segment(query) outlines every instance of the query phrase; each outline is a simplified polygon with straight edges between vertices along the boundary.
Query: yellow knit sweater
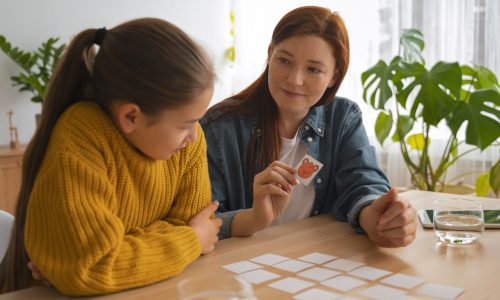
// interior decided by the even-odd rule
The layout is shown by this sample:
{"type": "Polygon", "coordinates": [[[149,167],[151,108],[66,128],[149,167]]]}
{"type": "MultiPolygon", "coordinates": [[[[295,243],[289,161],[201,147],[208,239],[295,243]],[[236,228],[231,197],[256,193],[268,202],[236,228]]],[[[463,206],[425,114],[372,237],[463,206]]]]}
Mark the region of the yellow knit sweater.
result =
{"type": "Polygon", "coordinates": [[[38,267],[44,276],[62,293],[68,295],[91,295],[108,293],[150,284],[177,274],[200,255],[201,249],[196,232],[186,224],[196,214],[210,203],[210,187],[206,155],[206,145],[201,127],[199,127],[197,140],[165,161],[151,159],[138,152],[130,146],[107,115],[97,105],[90,102],[81,102],[72,106],[64,112],[53,131],[45,157],[37,178],[30,198],[25,229],[25,244],[29,257],[38,267]]]}

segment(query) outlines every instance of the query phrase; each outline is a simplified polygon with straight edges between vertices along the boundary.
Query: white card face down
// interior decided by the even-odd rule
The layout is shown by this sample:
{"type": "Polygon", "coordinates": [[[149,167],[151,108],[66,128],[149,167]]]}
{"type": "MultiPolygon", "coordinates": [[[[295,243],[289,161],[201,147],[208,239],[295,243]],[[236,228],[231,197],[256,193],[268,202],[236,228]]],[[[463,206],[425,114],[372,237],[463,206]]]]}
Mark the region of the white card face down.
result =
{"type": "Polygon", "coordinates": [[[400,289],[392,288],[387,286],[381,285],[374,285],[359,293],[361,295],[371,299],[383,300],[388,299],[396,299],[406,294],[406,291],[400,289]]]}
{"type": "Polygon", "coordinates": [[[352,275],[366,279],[371,280],[375,280],[384,276],[391,274],[392,272],[371,267],[367,266],[363,266],[348,273],[352,275]]]}
{"type": "Polygon", "coordinates": [[[341,297],[341,295],[331,292],[316,288],[312,288],[294,296],[293,299],[302,300],[332,300],[337,299],[341,297]]]}
{"type": "Polygon", "coordinates": [[[306,154],[301,160],[298,166],[296,166],[297,172],[295,176],[299,181],[305,185],[308,185],[315,176],[321,169],[324,165],[322,163],[318,161],[308,154],[306,154]]]}
{"type": "Polygon", "coordinates": [[[310,279],[319,281],[323,281],[327,279],[338,275],[342,273],[336,271],[324,268],[316,267],[309,269],[297,274],[299,276],[310,279]]]}
{"type": "Polygon", "coordinates": [[[404,274],[394,274],[394,275],[387,277],[380,282],[398,287],[409,289],[413,289],[414,288],[425,281],[425,279],[417,277],[404,274]]]}
{"type": "Polygon", "coordinates": [[[313,264],[297,260],[291,259],[279,263],[272,266],[275,268],[291,272],[298,272],[307,268],[314,266],[313,264]]]}
{"type": "Polygon", "coordinates": [[[281,277],[280,275],[261,269],[257,269],[255,270],[237,275],[237,277],[240,277],[251,282],[255,284],[259,284],[263,282],[267,281],[281,277]]]}
{"type": "Polygon", "coordinates": [[[291,293],[293,293],[292,294],[304,289],[310,287],[314,285],[314,283],[294,278],[289,277],[274,282],[267,286],[286,292],[291,293]]]}
{"type": "Polygon", "coordinates": [[[331,255],[324,254],[322,253],[314,252],[307,255],[302,256],[296,259],[312,263],[319,264],[323,264],[329,261],[336,259],[338,257],[331,255]]]}
{"type": "Polygon", "coordinates": [[[451,286],[442,285],[438,284],[428,283],[423,286],[423,287],[419,289],[417,293],[421,295],[429,296],[438,298],[443,299],[454,299],[458,297],[464,290],[463,288],[459,288],[451,286]]]}
{"type": "Polygon", "coordinates": [[[260,268],[262,268],[262,266],[248,261],[239,261],[241,262],[231,263],[233,264],[224,265],[223,268],[232,272],[237,273],[242,273],[260,268]]]}
{"type": "Polygon", "coordinates": [[[273,265],[275,264],[289,259],[289,258],[282,256],[269,253],[250,259],[250,260],[254,262],[266,265],[273,265]]]}
{"type": "Polygon", "coordinates": [[[342,275],[340,276],[334,277],[325,281],[321,282],[321,284],[341,291],[345,292],[358,287],[366,284],[367,282],[363,280],[358,279],[347,276],[342,275]]]}
{"type": "Polygon", "coordinates": [[[330,268],[347,272],[359,267],[365,265],[364,263],[354,261],[345,259],[338,259],[324,265],[324,267],[330,268]]]}

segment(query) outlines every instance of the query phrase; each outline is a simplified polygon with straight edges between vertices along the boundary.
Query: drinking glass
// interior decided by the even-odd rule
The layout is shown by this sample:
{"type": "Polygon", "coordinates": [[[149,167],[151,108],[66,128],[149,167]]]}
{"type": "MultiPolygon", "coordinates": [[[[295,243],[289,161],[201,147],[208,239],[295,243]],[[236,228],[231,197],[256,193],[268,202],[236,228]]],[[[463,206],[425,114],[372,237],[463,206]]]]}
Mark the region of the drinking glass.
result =
{"type": "Polygon", "coordinates": [[[251,283],[241,278],[225,274],[211,274],[209,275],[197,275],[184,279],[178,284],[179,298],[182,300],[258,300],[254,295],[251,283]]]}
{"type": "Polygon", "coordinates": [[[433,220],[433,225],[435,234],[441,241],[449,244],[458,245],[470,244],[480,239],[484,230],[484,216],[482,202],[475,200],[459,198],[442,198],[434,201],[433,220]]]}

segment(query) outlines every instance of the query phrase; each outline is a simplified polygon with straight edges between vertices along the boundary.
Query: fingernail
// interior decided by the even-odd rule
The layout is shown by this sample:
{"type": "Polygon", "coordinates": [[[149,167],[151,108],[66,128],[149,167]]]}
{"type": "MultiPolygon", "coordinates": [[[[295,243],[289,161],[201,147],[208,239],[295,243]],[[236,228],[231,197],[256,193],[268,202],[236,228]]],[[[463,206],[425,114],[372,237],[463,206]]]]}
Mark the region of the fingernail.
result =
{"type": "Polygon", "coordinates": [[[296,185],[300,184],[299,180],[297,179],[295,179],[295,183],[296,185]]]}

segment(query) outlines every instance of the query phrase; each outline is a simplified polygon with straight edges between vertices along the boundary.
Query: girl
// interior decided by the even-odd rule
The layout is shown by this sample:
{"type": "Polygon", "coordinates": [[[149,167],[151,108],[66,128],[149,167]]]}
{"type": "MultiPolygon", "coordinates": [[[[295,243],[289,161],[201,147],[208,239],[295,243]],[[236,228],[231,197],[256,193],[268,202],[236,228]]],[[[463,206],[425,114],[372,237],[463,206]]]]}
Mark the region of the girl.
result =
{"type": "Polygon", "coordinates": [[[44,278],[65,295],[89,295],[109,293],[153,283],[177,274],[200,255],[213,251],[221,220],[211,218],[218,204],[211,204],[204,135],[197,122],[203,115],[212,96],[214,75],[211,63],[202,49],[177,27],[160,19],[137,19],[110,29],[88,29],[77,35],[69,46],[52,79],[44,104],[41,123],[27,149],[23,166],[23,180],[11,242],[0,267],[0,286],[6,292],[28,287],[33,283],[27,263],[33,263],[44,278]]]}
{"type": "Polygon", "coordinates": [[[399,198],[390,187],[386,177],[377,165],[374,150],[369,144],[362,122],[360,108],[349,99],[335,97],[349,65],[349,42],[347,32],[343,22],[337,14],[320,7],[301,7],[290,12],[282,18],[275,28],[268,51],[268,63],[262,75],[245,90],[210,109],[202,121],[207,140],[210,176],[212,184],[212,197],[220,202],[219,215],[223,220],[220,237],[247,236],[272,224],[279,224],[331,211],[338,220],[347,221],[358,231],[365,231],[377,245],[391,247],[408,245],[415,238],[416,222],[416,212],[405,199],[399,198]],[[303,159],[307,153],[324,165],[309,185],[299,184],[295,176],[298,171],[294,168],[302,162],[307,164],[307,174],[318,168],[308,159],[303,159]]]}

